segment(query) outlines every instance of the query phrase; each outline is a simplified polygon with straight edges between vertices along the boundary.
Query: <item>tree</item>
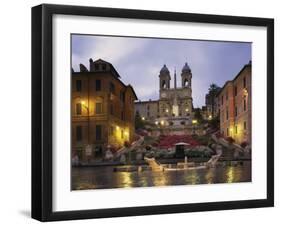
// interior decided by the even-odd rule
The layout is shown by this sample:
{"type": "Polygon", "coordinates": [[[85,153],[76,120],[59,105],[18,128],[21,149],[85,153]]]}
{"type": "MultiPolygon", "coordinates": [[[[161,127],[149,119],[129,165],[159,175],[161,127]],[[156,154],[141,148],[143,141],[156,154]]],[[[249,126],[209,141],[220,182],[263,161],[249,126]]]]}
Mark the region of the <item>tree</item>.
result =
{"type": "Polygon", "coordinates": [[[219,115],[217,116],[212,118],[209,122],[210,127],[213,129],[219,129],[220,128],[219,125],[220,127],[219,115]]]}
{"type": "Polygon", "coordinates": [[[140,129],[144,128],[144,123],[138,111],[136,111],[135,120],[135,129],[140,129]]]}
{"type": "Polygon", "coordinates": [[[202,123],[203,122],[203,118],[201,113],[201,109],[199,108],[194,108],[194,119],[198,121],[198,123],[202,123]]]}
{"type": "Polygon", "coordinates": [[[214,117],[215,101],[216,96],[220,90],[221,88],[214,83],[212,83],[209,88],[209,91],[207,95],[208,101],[211,106],[211,112],[212,118],[214,117]]]}

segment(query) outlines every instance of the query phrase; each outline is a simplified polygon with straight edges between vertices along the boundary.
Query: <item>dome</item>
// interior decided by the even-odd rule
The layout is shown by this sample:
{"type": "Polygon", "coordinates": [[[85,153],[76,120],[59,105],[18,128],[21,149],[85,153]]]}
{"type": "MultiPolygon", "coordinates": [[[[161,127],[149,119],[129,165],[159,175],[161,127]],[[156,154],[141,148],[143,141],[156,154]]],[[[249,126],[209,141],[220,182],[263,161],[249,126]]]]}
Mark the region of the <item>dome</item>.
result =
{"type": "Polygon", "coordinates": [[[191,72],[191,70],[187,62],[186,62],[183,68],[182,67],[182,72],[191,72]]]}
{"type": "Polygon", "coordinates": [[[160,74],[165,73],[170,73],[165,63],[164,65],[160,71],[160,74]]]}

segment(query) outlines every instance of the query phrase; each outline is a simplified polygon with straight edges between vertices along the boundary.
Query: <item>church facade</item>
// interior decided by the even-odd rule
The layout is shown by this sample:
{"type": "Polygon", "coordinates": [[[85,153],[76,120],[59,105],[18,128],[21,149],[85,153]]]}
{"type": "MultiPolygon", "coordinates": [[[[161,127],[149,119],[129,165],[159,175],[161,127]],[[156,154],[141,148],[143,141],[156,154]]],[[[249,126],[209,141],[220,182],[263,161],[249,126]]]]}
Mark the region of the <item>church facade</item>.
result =
{"type": "Polygon", "coordinates": [[[177,75],[175,70],[174,74],[174,78],[173,76],[174,84],[171,88],[171,78],[170,71],[165,64],[160,71],[159,76],[159,100],[140,101],[135,103],[135,111],[139,113],[143,120],[147,120],[152,122],[157,125],[168,126],[179,126],[190,125],[192,122],[192,111],[193,107],[192,90],[192,73],[189,66],[186,62],[181,71],[181,85],[179,88],[177,85],[177,75]]]}

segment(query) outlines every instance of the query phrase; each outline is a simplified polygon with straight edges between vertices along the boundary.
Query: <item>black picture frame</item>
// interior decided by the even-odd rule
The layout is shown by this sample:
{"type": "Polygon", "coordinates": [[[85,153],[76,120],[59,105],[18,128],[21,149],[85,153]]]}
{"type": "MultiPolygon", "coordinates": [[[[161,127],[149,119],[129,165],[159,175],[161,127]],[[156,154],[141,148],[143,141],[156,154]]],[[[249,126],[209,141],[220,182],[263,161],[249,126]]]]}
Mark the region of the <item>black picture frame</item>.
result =
{"type": "Polygon", "coordinates": [[[274,206],[274,19],[245,17],[197,14],[140,10],[109,8],[57,5],[43,4],[32,8],[32,218],[42,221],[71,220],[76,219],[118,217],[128,216],[158,214],[203,211],[237,209],[247,208],[268,207],[274,206]],[[210,202],[206,203],[184,204],[175,204],[154,206],[85,210],[78,210],[58,212],[53,212],[52,207],[53,198],[52,191],[52,113],[53,107],[52,80],[52,17],[56,14],[107,17],[115,18],[123,18],[189,22],[232,25],[237,25],[258,26],[267,28],[267,173],[267,198],[263,199],[240,201],[210,202]]]}

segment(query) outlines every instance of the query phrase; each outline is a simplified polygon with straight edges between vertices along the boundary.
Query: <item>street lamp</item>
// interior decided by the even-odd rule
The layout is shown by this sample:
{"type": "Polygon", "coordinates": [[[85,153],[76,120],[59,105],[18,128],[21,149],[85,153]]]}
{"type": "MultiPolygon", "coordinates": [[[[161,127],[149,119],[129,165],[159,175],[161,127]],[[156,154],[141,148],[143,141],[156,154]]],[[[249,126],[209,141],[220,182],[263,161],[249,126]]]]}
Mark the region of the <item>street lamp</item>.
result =
{"type": "Polygon", "coordinates": [[[193,121],[192,119],[192,124],[197,124],[198,121],[195,119],[193,121]]]}
{"type": "Polygon", "coordinates": [[[193,132],[195,135],[195,129],[198,122],[196,119],[194,119],[192,120],[193,128],[193,132]]]}

